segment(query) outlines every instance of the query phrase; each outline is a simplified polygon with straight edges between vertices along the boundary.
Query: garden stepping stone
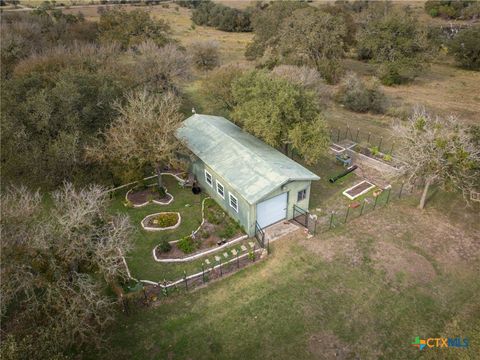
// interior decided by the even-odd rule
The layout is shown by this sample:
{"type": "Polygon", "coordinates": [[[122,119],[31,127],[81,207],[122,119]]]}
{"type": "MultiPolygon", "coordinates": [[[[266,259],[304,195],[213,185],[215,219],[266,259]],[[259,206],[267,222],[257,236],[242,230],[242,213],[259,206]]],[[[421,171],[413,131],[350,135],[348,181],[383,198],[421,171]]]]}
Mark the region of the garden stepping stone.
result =
{"type": "Polygon", "coordinates": [[[255,245],[254,242],[249,242],[250,247],[253,248],[254,248],[255,245]]]}
{"type": "Polygon", "coordinates": [[[236,256],[238,252],[236,251],[238,250],[235,249],[231,250],[232,255],[235,256],[236,256]]]}
{"type": "Polygon", "coordinates": [[[218,262],[222,259],[218,256],[215,256],[215,260],[218,262]]]}
{"type": "Polygon", "coordinates": [[[241,246],[241,250],[243,251],[247,251],[247,250],[246,246],[242,244],[241,246]]]}
{"type": "Polygon", "coordinates": [[[210,263],[209,259],[206,259],[205,262],[207,265],[210,265],[210,263]]]}
{"type": "Polygon", "coordinates": [[[228,258],[229,256],[227,252],[224,252],[223,255],[225,258],[228,258]]]}

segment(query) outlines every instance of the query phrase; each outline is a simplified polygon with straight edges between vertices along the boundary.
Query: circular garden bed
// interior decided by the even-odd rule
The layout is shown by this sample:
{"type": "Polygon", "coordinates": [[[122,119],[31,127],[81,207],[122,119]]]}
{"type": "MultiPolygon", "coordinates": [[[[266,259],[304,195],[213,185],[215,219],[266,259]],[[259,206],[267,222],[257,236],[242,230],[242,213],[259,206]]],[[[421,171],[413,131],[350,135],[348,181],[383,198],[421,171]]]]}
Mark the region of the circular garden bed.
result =
{"type": "Polygon", "coordinates": [[[158,231],[174,229],[180,225],[181,221],[181,215],[177,212],[160,212],[162,213],[157,213],[146,216],[141,222],[143,229],[150,231],[158,231]]]}
{"type": "Polygon", "coordinates": [[[156,185],[151,185],[149,186],[139,186],[129,190],[126,195],[126,199],[127,203],[132,205],[135,207],[139,207],[144,206],[152,202],[157,204],[164,205],[170,204],[174,197],[165,190],[159,190],[156,185]]]}

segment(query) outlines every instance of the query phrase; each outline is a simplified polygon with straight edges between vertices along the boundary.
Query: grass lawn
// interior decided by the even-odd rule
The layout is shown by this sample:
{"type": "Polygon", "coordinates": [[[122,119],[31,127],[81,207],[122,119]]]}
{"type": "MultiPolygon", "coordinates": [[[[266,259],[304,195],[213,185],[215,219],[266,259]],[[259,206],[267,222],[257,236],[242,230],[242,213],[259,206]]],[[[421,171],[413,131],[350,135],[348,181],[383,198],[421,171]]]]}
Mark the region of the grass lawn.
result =
{"type": "MultiPolygon", "coordinates": [[[[138,208],[128,208],[124,206],[126,189],[116,193],[110,207],[110,212],[128,214],[135,229],[133,240],[134,244],[132,251],[125,256],[132,276],[140,280],[161,281],[173,281],[183,277],[185,270],[188,275],[201,271],[203,262],[208,258],[212,264],[216,264],[214,258],[217,252],[193,261],[177,264],[156,262],[153,257],[153,248],[163,241],[170,241],[179,239],[190,234],[199,227],[202,221],[201,204],[205,194],[195,195],[190,190],[181,188],[175,178],[169,175],[164,175],[163,179],[169,193],[174,196],[173,202],[168,205],[151,204],[138,208]],[[148,232],[141,228],[140,223],[145,216],[155,213],[168,211],[179,212],[182,220],[178,228],[171,230],[148,232]]],[[[238,250],[242,244],[247,244],[248,240],[220,249],[221,255],[225,252],[230,253],[233,248],[238,250]]],[[[150,181],[155,182],[156,178],[150,181]]]]}
{"type": "Polygon", "coordinates": [[[134,241],[134,249],[125,256],[133,277],[145,280],[159,281],[165,279],[170,280],[174,280],[182,276],[185,269],[189,273],[201,267],[201,261],[189,262],[181,265],[171,264],[164,264],[155,262],[152,253],[153,248],[158,244],[164,240],[175,240],[190,234],[200,225],[202,219],[201,210],[201,205],[204,195],[195,195],[188,189],[183,189],[179,187],[178,182],[173,176],[165,175],[164,180],[165,185],[170,193],[174,196],[174,201],[168,205],[162,205],[152,204],[139,208],[128,208],[124,206],[125,194],[128,189],[117,193],[112,202],[110,210],[113,213],[124,213],[128,214],[135,228],[134,241]],[[146,215],[164,211],[171,211],[180,212],[182,221],[178,229],[154,232],[148,232],[141,229],[140,222],[146,215]]]}
{"type": "MultiPolygon", "coordinates": [[[[128,316],[120,315],[115,327],[109,332],[111,348],[100,355],[105,358],[158,359],[325,359],[382,358],[386,359],[453,358],[474,359],[480,350],[479,265],[479,235],[458,224],[450,224],[445,215],[433,207],[424,212],[416,210],[406,200],[360,218],[350,225],[310,239],[302,237],[286,238],[272,244],[272,256],[267,260],[199,290],[170,298],[158,306],[128,316]],[[470,349],[427,350],[421,353],[410,344],[415,336],[426,337],[466,337],[470,339],[470,349]],[[469,245],[469,252],[463,255],[461,249],[469,245]]],[[[468,212],[468,222],[474,221],[474,212],[468,212]]]]}

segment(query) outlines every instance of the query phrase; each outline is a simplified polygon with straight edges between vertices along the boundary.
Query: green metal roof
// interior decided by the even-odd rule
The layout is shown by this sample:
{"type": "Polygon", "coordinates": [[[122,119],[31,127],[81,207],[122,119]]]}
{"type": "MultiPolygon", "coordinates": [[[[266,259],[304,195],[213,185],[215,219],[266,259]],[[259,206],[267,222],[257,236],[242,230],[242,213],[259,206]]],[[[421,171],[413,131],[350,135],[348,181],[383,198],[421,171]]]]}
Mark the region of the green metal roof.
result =
{"type": "Polygon", "coordinates": [[[185,141],[190,150],[208,166],[219,175],[250,204],[254,204],[276,189],[289,181],[298,180],[319,180],[319,177],[288,157],[243,130],[225,118],[216,116],[196,114],[185,120],[177,132],[177,136],[185,141]]]}

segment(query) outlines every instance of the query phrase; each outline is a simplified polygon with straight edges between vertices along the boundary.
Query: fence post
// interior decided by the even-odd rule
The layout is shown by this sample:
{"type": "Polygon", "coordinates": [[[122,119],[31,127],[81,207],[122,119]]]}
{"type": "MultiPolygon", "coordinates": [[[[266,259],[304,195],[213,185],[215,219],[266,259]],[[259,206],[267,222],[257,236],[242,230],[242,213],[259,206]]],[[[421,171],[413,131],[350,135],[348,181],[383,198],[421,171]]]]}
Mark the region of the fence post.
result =
{"type": "Polygon", "coordinates": [[[367,144],[370,145],[370,142],[371,132],[368,133],[367,144]]]}
{"type": "Polygon", "coordinates": [[[394,142],[393,141],[391,147],[390,151],[390,155],[392,155],[394,146],[394,142]]]}
{"type": "Polygon", "coordinates": [[[331,229],[333,220],[334,212],[332,211],[330,219],[329,227],[329,231],[331,229]]]}
{"type": "Polygon", "coordinates": [[[359,130],[359,128],[357,128],[356,139],[355,137],[355,142],[358,142],[359,130]]]}
{"type": "Polygon", "coordinates": [[[404,181],[402,181],[402,182],[399,194],[399,200],[401,197],[404,185],[404,181]]]}
{"type": "Polygon", "coordinates": [[[187,277],[186,272],[184,269],[184,280],[186,289],[188,292],[188,288],[187,277]]]}
{"type": "Polygon", "coordinates": [[[339,142],[340,138],[340,128],[337,128],[337,142],[339,142]]]}
{"type": "Polygon", "coordinates": [[[343,222],[347,223],[347,221],[349,213],[350,206],[347,206],[347,210],[345,218],[345,221],[343,222]]]}
{"type": "Polygon", "coordinates": [[[345,139],[347,139],[347,135],[349,130],[349,126],[347,124],[345,135],[345,139]]]}
{"type": "Polygon", "coordinates": [[[204,284],[205,282],[205,275],[204,262],[202,262],[202,278],[204,284]]]}
{"type": "Polygon", "coordinates": [[[314,237],[316,235],[317,231],[317,223],[318,223],[317,219],[315,219],[314,228],[314,237]]]}
{"type": "Polygon", "coordinates": [[[380,140],[378,147],[378,151],[381,152],[381,147],[383,139],[383,135],[382,137],[381,135],[380,140]]]}
{"type": "Polygon", "coordinates": [[[373,210],[375,210],[377,204],[378,198],[380,195],[380,194],[376,196],[375,199],[373,210]]]}
{"type": "Polygon", "coordinates": [[[237,250],[237,257],[236,255],[237,259],[237,269],[239,269],[239,253],[237,250]]]}
{"type": "Polygon", "coordinates": [[[387,203],[388,205],[389,200],[392,187],[391,188],[390,186],[389,191],[387,195],[386,205],[387,203]]]}
{"type": "Polygon", "coordinates": [[[270,254],[269,243],[269,238],[267,238],[267,254],[270,254]]]}
{"type": "Polygon", "coordinates": [[[362,216],[366,201],[366,200],[365,198],[362,204],[360,215],[361,216],[362,216]]]}
{"type": "Polygon", "coordinates": [[[222,261],[221,257],[219,262],[220,272],[220,276],[223,276],[222,261]]]}

